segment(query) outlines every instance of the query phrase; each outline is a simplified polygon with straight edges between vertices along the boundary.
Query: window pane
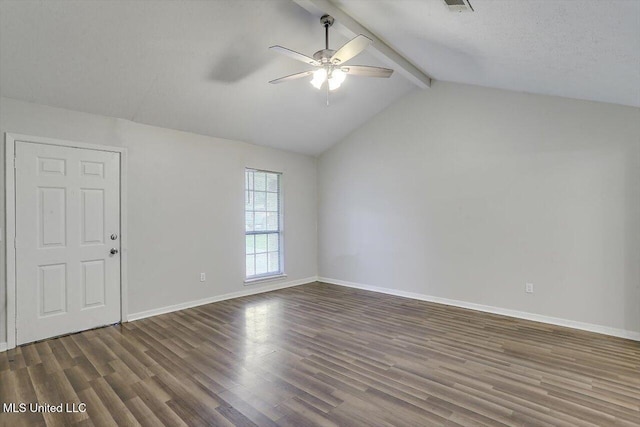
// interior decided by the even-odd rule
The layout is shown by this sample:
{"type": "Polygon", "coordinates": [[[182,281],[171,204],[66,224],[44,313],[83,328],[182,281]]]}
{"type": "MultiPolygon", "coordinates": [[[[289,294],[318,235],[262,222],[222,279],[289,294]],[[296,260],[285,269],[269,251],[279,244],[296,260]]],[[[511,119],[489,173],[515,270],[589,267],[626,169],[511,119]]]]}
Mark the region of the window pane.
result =
{"type": "Polygon", "coordinates": [[[263,231],[267,229],[267,214],[264,212],[255,212],[255,219],[254,226],[255,231],[263,231]]]}
{"type": "Polygon", "coordinates": [[[266,194],[268,193],[262,192],[257,192],[257,191],[253,193],[255,194],[254,205],[255,210],[260,211],[264,211],[266,207],[266,194]]]}
{"type": "Polygon", "coordinates": [[[266,210],[269,211],[278,211],[278,194],[276,193],[266,193],[266,210]]]}
{"type": "Polygon", "coordinates": [[[279,234],[269,234],[268,237],[268,251],[271,252],[277,252],[279,249],[279,234]]]}
{"type": "Polygon", "coordinates": [[[267,267],[268,267],[267,254],[265,253],[263,254],[259,254],[255,255],[256,262],[255,273],[257,275],[259,275],[264,274],[268,272],[267,267]]]}
{"type": "Polygon", "coordinates": [[[255,238],[254,235],[247,235],[246,238],[246,254],[252,254],[255,252],[255,248],[254,246],[255,242],[255,238]]]}
{"type": "Polygon", "coordinates": [[[267,252],[267,235],[265,234],[258,234],[260,235],[255,235],[255,249],[256,253],[267,252]]]}
{"type": "Polygon", "coordinates": [[[249,277],[255,275],[255,255],[247,255],[246,258],[246,276],[249,277]]]}
{"type": "MultiPolygon", "coordinates": [[[[278,217],[277,213],[275,212],[270,212],[266,213],[266,215],[267,219],[265,224],[267,228],[266,229],[275,231],[279,230],[278,217]]],[[[258,214],[259,213],[256,213],[256,219],[258,214]]]]}
{"type": "Polygon", "coordinates": [[[273,192],[277,192],[279,191],[278,186],[278,175],[276,174],[267,174],[267,191],[273,192]]]}
{"type": "Polygon", "coordinates": [[[245,215],[245,223],[246,231],[254,231],[254,216],[253,212],[246,212],[245,215]]]}
{"type": "Polygon", "coordinates": [[[279,253],[277,252],[269,252],[268,257],[268,272],[278,272],[280,271],[279,260],[279,253]]]}
{"type": "Polygon", "coordinates": [[[259,191],[266,191],[266,174],[262,172],[255,172],[254,175],[254,190],[259,191]]]}
{"type": "Polygon", "coordinates": [[[281,241],[281,214],[280,210],[281,192],[281,174],[272,172],[262,171],[246,168],[245,173],[245,228],[246,232],[245,241],[246,273],[247,278],[264,277],[282,272],[281,264],[283,263],[281,241]]]}

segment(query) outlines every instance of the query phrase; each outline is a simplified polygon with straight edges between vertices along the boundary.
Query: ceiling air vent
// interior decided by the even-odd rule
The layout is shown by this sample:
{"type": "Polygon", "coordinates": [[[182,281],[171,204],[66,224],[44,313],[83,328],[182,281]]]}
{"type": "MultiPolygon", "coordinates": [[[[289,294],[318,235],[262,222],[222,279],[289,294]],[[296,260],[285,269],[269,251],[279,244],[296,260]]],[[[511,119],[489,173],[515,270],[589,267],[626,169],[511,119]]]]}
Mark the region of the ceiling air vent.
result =
{"type": "Polygon", "coordinates": [[[444,0],[445,5],[446,4],[450,11],[459,12],[463,12],[467,11],[469,12],[473,12],[474,10],[469,1],[470,0],[444,0]]]}

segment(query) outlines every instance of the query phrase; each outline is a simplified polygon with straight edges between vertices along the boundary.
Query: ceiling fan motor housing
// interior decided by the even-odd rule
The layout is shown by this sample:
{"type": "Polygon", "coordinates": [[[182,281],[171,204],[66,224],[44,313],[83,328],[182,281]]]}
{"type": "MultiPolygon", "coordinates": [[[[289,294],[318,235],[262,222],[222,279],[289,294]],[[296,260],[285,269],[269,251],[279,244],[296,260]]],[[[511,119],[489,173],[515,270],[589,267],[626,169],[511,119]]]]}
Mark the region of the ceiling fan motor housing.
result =
{"type": "Polygon", "coordinates": [[[322,49],[313,54],[313,58],[318,61],[319,61],[323,64],[330,63],[331,58],[335,52],[335,50],[329,49],[322,49]]]}

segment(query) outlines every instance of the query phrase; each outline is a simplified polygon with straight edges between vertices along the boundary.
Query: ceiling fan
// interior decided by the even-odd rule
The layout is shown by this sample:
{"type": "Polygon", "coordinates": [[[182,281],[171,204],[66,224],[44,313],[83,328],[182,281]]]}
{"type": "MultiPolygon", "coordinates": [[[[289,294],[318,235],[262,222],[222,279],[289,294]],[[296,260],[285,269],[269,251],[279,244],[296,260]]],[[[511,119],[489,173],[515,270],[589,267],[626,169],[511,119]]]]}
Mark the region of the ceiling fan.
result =
{"type": "Polygon", "coordinates": [[[320,89],[326,82],[327,93],[340,87],[347,75],[370,77],[388,78],[394,73],[392,69],[371,66],[355,65],[343,65],[348,61],[362,52],[373,41],[367,37],[361,34],[352,39],[336,51],[329,48],[329,28],[334,24],[334,18],[328,15],[323,15],[320,20],[325,29],[325,48],[318,51],[310,57],[278,45],[271,46],[270,49],[307,64],[314,66],[316,70],[309,70],[272,80],[268,83],[276,84],[298,79],[313,75],[311,83],[315,88],[320,89]]]}

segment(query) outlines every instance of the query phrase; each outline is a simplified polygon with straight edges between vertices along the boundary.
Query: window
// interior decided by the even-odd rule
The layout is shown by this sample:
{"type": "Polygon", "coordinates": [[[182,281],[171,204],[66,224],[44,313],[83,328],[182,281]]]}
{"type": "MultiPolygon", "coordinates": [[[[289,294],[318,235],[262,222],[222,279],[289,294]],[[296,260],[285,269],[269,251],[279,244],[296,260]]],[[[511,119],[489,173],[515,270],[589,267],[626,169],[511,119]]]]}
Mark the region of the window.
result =
{"type": "Polygon", "coordinates": [[[283,274],[282,246],[281,185],[282,174],[278,173],[251,169],[245,169],[245,215],[246,261],[246,279],[255,279],[283,274]]]}

